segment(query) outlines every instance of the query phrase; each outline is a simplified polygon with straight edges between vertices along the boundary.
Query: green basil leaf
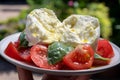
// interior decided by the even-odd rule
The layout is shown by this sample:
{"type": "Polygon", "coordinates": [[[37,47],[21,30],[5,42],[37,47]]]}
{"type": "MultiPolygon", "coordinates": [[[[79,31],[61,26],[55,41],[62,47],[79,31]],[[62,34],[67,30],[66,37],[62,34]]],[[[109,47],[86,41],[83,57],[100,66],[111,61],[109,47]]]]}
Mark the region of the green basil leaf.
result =
{"type": "Polygon", "coordinates": [[[109,58],[105,58],[96,53],[94,55],[95,60],[96,59],[105,60],[106,61],[107,60],[111,60],[109,58]]]}
{"type": "Polygon", "coordinates": [[[20,38],[20,43],[19,48],[24,47],[24,48],[28,47],[28,42],[25,38],[25,33],[23,31],[20,35],[19,40],[20,38]]]}
{"type": "Polygon", "coordinates": [[[69,51],[73,50],[73,47],[71,46],[66,45],[60,42],[56,42],[52,43],[52,44],[48,46],[48,54],[47,58],[48,56],[48,61],[50,64],[54,64],[62,60],[62,59],[69,51]]]}

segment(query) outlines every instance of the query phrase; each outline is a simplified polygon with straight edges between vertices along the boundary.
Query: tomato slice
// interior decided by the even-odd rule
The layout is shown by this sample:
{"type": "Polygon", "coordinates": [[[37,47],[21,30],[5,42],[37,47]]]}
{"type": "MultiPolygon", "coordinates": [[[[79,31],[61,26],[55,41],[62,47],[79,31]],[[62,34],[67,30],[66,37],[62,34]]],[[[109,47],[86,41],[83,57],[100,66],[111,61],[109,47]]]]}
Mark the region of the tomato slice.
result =
{"type": "Polygon", "coordinates": [[[15,44],[11,42],[10,42],[5,50],[5,53],[9,56],[15,59],[19,60],[23,60],[27,62],[32,62],[29,51],[30,51],[30,48],[20,49],[18,51],[17,46],[18,46],[18,42],[15,42],[15,44]]]}
{"type": "Polygon", "coordinates": [[[96,54],[97,54],[104,58],[108,58],[106,60],[98,59],[95,58],[93,63],[95,66],[99,66],[108,65],[110,63],[111,59],[114,55],[114,52],[112,47],[108,40],[104,39],[99,39],[98,42],[96,50],[96,54]]]}
{"type": "Polygon", "coordinates": [[[18,39],[15,43],[14,41],[14,45],[17,49],[21,57],[27,62],[32,62],[30,55],[30,48],[32,47],[23,47],[19,48],[20,44],[20,39],[18,39]]]}
{"type": "Polygon", "coordinates": [[[38,45],[34,45],[31,49],[30,52],[32,61],[33,61],[36,65],[37,66],[41,68],[50,69],[58,69],[58,65],[57,64],[55,65],[51,65],[48,63],[47,56],[47,47],[43,45],[37,44],[38,45]]]}
{"type": "Polygon", "coordinates": [[[32,60],[30,54],[30,48],[24,48],[26,49],[22,49],[18,50],[21,57],[27,62],[32,62],[32,60]]]}
{"type": "Polygon", "coordinates": [[[23,60],[23,59],[20,55],[18,51],[12,42],[10,42],[5,50],[5,53],[12,58],[19,60],[23,60]]]}
{"type": "Polygon", "coordinates": [[[85,45],[79,45],[72,51],[66,55],[64,56],[63,61],[66,65],[72,69],[76,70],[87,69],[91,67],[93,62],[94,56],[94,52],[91,46],[87,44],[83,44],[85,45]]]}
{"type": "Polygon", "coordinates": [[[106,58],[112,58],[114,56],[114,52],[112,47],[108,40],[104,39],[99,39],[98,42],[97,47],[97,51],[96,49],[97,54],[98,54],[103,57],[106,58]]]}

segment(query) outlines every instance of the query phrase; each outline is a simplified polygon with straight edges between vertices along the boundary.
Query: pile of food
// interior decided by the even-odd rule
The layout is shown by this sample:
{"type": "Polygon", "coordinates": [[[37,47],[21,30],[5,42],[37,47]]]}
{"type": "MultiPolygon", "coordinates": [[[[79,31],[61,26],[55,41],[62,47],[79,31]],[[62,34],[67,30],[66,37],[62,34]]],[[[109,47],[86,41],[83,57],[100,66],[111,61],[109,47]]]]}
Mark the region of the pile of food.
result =
{"type": "Polygon", "coordinates": [[[26,27],[24,31],[20,33],[18,40],[14,42],[10,42],[5,50],[5,53],[9,56],[17,60],[23,61],[29,63],[33,63],[37,66],[41,68],[59,70],[78,70],[87,69],[91,68],[95,66],[101,66],[108,65],[114,55],[114,53],[111,45],[108,40],[100,38],[100,27],[98,19],[94,17],[86,15],[78,15],[74,14],[70,16],[61,22],[57,17],[53,11],[45,8],[40,8],[42,9],[36,9],[34,10],[28,14],[26,22],[26,27]]]}

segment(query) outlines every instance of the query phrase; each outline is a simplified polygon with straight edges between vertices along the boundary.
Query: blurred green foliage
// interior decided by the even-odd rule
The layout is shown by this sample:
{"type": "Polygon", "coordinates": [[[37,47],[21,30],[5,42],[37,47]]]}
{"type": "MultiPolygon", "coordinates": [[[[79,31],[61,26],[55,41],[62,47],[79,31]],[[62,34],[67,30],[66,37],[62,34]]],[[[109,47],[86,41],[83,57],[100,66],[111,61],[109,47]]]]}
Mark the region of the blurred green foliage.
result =
{"type": "Polygon", "coordinates": [[[22,10],[18,17],[10,18],[8,20],[4,21],[0,21],[0,25],[4,27],[5,28],[0,29],[0,40],[4,38],[4,37],[14,33],[23,31],[25,27],[25,19],[28,12],[27,10],[22,10]]]}
{"type": "MultiPolygon", "coordinates": [[[[32,10],[36,8],[47,8],[51,9],[55,12],[57,16],[61,21],[65,19],[67,17],[72,14],[76,14],[89,15],[97,17],[99,19],[101,27],[101,37],[112,40],[113,41],[117,41],[112,37],[114,36],[112,32],[115,32],[117,28],[113,27],[113,23],[114,25],[116,21],[117,22],[115,18],[114,20],[110,13],[114,14],[114,12],[110,9],[115,10],[111,4],[113,3],[111,2],[110,4],[109,0],[27,0],[27,2],[30,7],[30,9],[29,10],[25,10],[21,11],[21,13],[18,17],[10,19],[6,20],[8,21],[1,22],[0,20],[0,24],[2,24],[3,26],[3,24],[7,26],[8,27],[3,30],[0,30],[0,32],[2,35],[0,35],[0,38],[1,39],[8,34],[12,34],[11,33],[23,31],[25,27],[25,20],[28,13],[32,10]],[[9,27],[9,31],[8,29],[9,27]],[[2,38],[1,36],[2,36],[3,36],[2,38]]],[[[120,4],[120,1],[120,0],[119,1],[119,2],[115,2],[120,4]]],[[[117,35],[116,38],[117,39],[119,39],[117,35]]],[[[117,34],[119,34],[118,32],[117,34]]]]}

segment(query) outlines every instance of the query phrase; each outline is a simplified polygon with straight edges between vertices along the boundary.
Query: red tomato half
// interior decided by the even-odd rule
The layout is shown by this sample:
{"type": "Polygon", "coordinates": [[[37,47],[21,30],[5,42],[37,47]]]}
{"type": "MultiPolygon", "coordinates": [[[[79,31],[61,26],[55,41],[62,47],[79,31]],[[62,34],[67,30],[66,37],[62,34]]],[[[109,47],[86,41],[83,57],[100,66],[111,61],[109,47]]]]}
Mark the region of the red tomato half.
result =
{"type": "Polygon", "coordinates": [[[27,62],[32,62],[30,54],[30,48],[24,48],[26,49],[22,49],[18,50],[21,57],[27,62]]]}
{"type": "Polygon", "coordinates": [[[93,62],[94,56],[94,52],[91,46],[87,44],[83,45],[79,45],[72,51],[66,55],[64,56],[63,61],[66,65],[72,69],[77,70],[86,69],[91,67],[93,62]]]}
{"type": "Polygon", "coordinates": [[[24,48],[19,48],[20,44],[20,39],[18,39],[17,42],[14,43],[14,45],[17,49],[21,57],[27,62],[32,62],[30,55],[30,47],[24,48]]]}
{"type": "Polygon", "coordinates": [[[104,39],[100,39],[99,41],[98,39],[97,50],[97,54],[98,54],[103,57],[106,58],[112,58],[114,55],[114,53],[111,45],[108,40],[104,39]]]}
{"type": "Polygon", "coordinates": [[[31,49],[30,52],[32,61],[39,67],[41,68],[50,69],[58,69],[58,65],[52,65],[48,64],[47,55],[47,47],[43,45],[37,44],[38,45],[34,45],[31,49]]]}
{"type": "Polygon", "coordinates": [[[98,42],[97,46],[96,53],[97,54],[103,57],[104,58],[109,58],[107,60],[97,59],[95,58],[93,63],[94,63],[95,66],[99,66],[108,65],[110,63],[111,59],[114,55],[114,52],[112,47],[108,40],[104,39],[99,39],[98,42]]]}
{"type": "Polygon", "coordinates": [[[29,48],[23,49],[18,50],[17,47],[18,44],[17,43],[13,44],[14,43],[10,42],[7,47],[5,51],[6,54],[11,57],[18,60],[23,60],[27,62],[32,62],[29,51],[29,48]]]}
{"type": "Polygon", "coordinates": [[[15,59],[19,60],[23,60],[23,57],[22,59],[18,51],[12,42],[10,42],[5,50],[5,53],[9,56],[15,59]]]}

